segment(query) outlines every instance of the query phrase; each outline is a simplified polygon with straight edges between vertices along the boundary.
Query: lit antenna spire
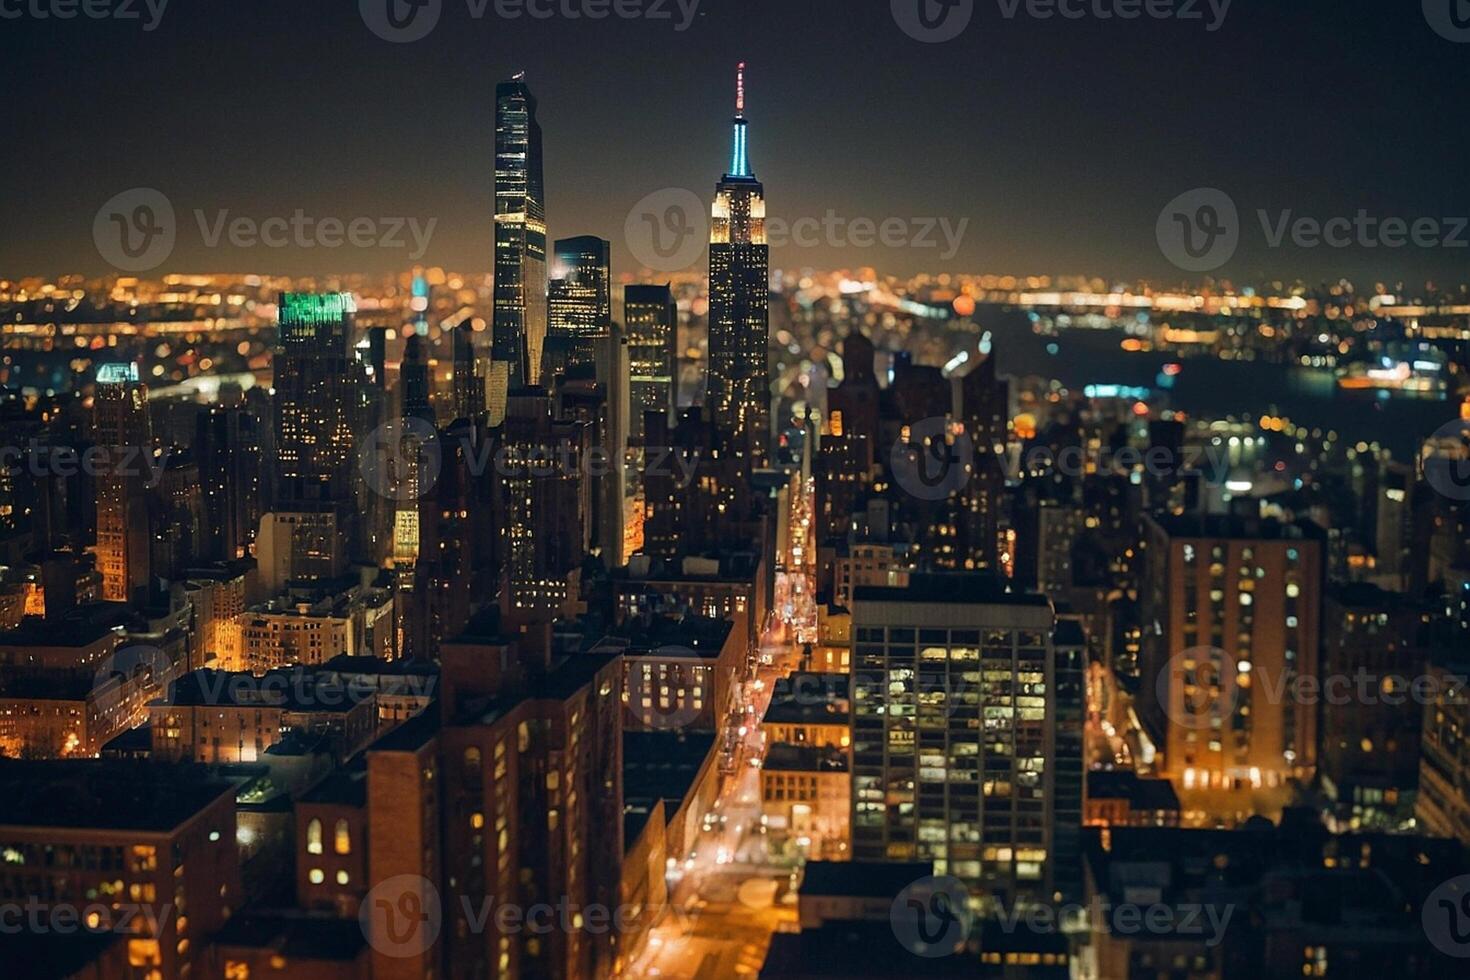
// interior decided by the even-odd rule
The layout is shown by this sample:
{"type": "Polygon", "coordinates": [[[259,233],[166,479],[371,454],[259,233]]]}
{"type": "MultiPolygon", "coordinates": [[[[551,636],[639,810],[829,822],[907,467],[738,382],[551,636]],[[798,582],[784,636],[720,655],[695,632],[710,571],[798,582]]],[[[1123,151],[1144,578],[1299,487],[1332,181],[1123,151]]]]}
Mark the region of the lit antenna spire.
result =
{"type": "Polygon", "coordinates": [[[736,115],[734,119],[734,127],[731,168],[728,175],[736,177],[750,177],[747,150],[747,122],[744,116],[745,100],[745,64],[742,60],[737,66],[737,82],[736,115]]]}

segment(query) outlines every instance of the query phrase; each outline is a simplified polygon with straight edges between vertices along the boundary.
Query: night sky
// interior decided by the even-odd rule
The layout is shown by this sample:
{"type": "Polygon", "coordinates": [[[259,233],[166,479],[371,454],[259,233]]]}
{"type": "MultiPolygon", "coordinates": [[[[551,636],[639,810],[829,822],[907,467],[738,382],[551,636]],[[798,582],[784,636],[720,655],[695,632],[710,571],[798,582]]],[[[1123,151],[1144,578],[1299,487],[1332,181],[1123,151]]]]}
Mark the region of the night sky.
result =
{"type": "MultiPolygon", "coordinates": [[[[1470,48],[1432,32],[1417,0],[1234,0],[1220,31],[1208,33],[1209,6],[1198,0],[1204,20],[1006,20],[999,0],[976,0],[973,22],[956,41],[920,44],[897,28],[887,0],[702,0],[694,24],[681,34],[670,20],[473,20],[464,0],[447,0],[437,28],[424,41],[392,45],[369,32],[354,0],[171,0],[156,31],[144,32],[139,21],[0,19],[0,84],[10,104],[0,276],[108,271],[92,242],[92,220],[103,200],[136,185],[161,189],[179,212],[179,242],[164,271],[301,273],[398,270],[410,265],[405,249],[208,249],[192,212],[246,214],[438,218],[425,263],[474,273],[490,267],[494,82],[523,69],[541,104],[550,235],[596,234],[614,241],[614,274],[635,271],[622,231],[632,203],[663,187],[686,187],[707,199],[727,162],[735,62],[748,61],[752,161],[773,215],[969,219],[961,250],[946,262],[935,248],[782,248],[772,254],[773,267],[876,267],[881,272],[1002,272],[1197,279],[1170,266],[1155,241],[1155,222],[1166,201],[1196,186],[1219,186],[1235,199],[1246,224],[1240,251],[1220,273],[1239,279],[1463,280],[1470,248],[1268,248],[1255,209],[1320,216],[1470,216],[1466,101],[1470,48]]],[[[4,11],[53,0],[0,0],[4,11]]]]}

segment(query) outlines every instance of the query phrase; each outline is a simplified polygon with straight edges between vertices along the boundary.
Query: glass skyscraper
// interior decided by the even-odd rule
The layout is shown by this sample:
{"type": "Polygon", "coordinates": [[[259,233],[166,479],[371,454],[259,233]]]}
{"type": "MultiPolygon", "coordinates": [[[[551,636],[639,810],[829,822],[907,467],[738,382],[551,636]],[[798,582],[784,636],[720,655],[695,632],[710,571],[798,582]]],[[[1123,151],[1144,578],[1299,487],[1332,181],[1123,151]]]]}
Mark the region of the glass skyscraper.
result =
{"type": "Polygon", "coordinates": [[[737,85],[737,111],[734,121],[731,167],[718,184],[712,209],[710,234],[709,359],[706,400],[707,412],[716,424],[733,437],[734,452],[751,456],[750,463],[764,454],[770,400],[767,360],[767,341],[769,326],[769,249],[766,241],[764,189],[750,168],[747,150],[747,121],[744,115],[744,63],[740,64],[737,85]]]}
{"type": "Polygon", "coordinates": [[[520,73],[497,86],[496,111],[495,246],[491,384],[491,422],[496,425],[503,416],[507,391],[539,382],[542,349],[547,332],[547,245],[541,131],[536,119],[536,101],[520,73]]]}
{"type": "Polygon", "coordinates": [[[549,284],[549,341],[545,348],[542,366],[543,375],[559,373],[572,364],[594,364],[596,341],[609,336],[611,321],[610,268],[610,242],[594,236],[578,236],[555,241],[551,277],[549,284]]]}
{"type": "Polygon", "coordinates": [[[594,236],[579,236],[556,241],[554,246],[553,277],[550,284],[550,315],[549,332],[554,335],[580,337],[607,337],[611,316],[610,281],[610,242],[594,236]]]}

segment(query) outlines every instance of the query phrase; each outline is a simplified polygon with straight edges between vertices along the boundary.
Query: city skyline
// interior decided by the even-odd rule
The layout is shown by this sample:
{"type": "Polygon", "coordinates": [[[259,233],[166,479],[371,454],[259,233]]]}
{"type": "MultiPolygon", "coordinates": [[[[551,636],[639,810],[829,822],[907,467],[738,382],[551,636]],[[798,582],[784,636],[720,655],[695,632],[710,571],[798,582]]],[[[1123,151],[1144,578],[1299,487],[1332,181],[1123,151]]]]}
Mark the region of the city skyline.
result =
{"type": "Polygon", "coordinates": [[[176,209],[180,235],[168,270],[309,273],[402,269],[409,249],[209,247],[194,212],[212,229],[221,211],[233,218],[398,216],[437,221],[426,264],[473,270],[487,247],[487,233],[470,216],[490,211],[488,78],[525,71],[538,90],[548,145],[551,236],[594,234],[614,242],[614,276],[638,275],[621,228],[635,201],[664,187],[700,190],[725,141],[707,122],[729,102],[722,67],[745,59],[759,95],[762,176],[779,188],[770,212],[784,219],[943,219],[966,228],[953,257],[937,233],[934,247],[850,247],[823,231],[817,246],[773,246],[773,268],[876,268],[881,273],[1000,272],[1179,281],[1195,278],[1160,255],[1154,223],[1169,199],[1198,187],[1220,187],[1236,202],[1244,223],[1240,252],[1217,273],[1240,281],[1455,280],[1461,246],[1327,246],[1271,245],[1280,217],[1446,220],[1470,213],[1470,202],[1433,159],[1459,156],[1465,138],[1439,126],[1468,58],[1420,17],[1356,17],[1365,7],[1314,0],[1285,11],[1235,3],[1215,32],[1203,21],[1046,18],[979,3],[964,34],[938,45],[907,37],[884,5],[839,15],[821,2],[810,12],[772,7],[743,18],[724,5],[701,4],[687,30],[658,20],[510,20],[448,3],[434,32],[413,43],[391,43],[373,35],[356,11],[293,11],[267,44],[239,51],[269,68],[226,83],[207,77],[180,84],[195,38],[230,47],[258,34],[247,14],[168,7],[152,32],[113,21],[7,20],[5,82],[18,98],[49,108],[32,121],[38,146],[95,102],[105,72],[108,97],[158,107],[159,118],[192,120],[165,155],[135,112],[106,118],[96,135],[113,151],[98,158],[64,158],[23,173],[11,205],[16,221],[34,231],[0,247],[6,276],[106,271],[87,234],[106,198],[136,186],[160,189],[176,209]],[[34,59],[55,43],[85,50],[64,90],[34,59]],[[262,126],[283,136],[260,139],[229,105],[242,97],[268,108],[262,126]],[[1352,68],[1413,47],[1412,68],[1385,76],[1352,68]],[[1334,49],[1292,42],[1313,24],[1334,24],[1334,49]],[[300,69],[343,63],[296,99],[300,69]],[[890,117],[885,93],[899,91],[921,114],[890,117]],[[1429,154],[1400,152],[1414,133],[1435,133],[1429,154]],[[846,57],[871,44],[894,55],[891,61],[846,57]],[[584,139],[600,148],[596,166],[570,149],[584,139]],[[150,58],[122,61],[135,40],[150,58]],[[310,154],[275,153],[293,143],[312,146],[310,154]],[[652,69],[653,52],[673,67],[652,69]],[[368,125],[342,125],[366,112],[368,125]]]}
{"type": "Polygon", "coordinates": [[[1470,286],[1470,197],[1454,182],[1456,82],[1470,66],[1470,0],[1429,0],[1375,20],[1356,3],[1166,0],[362,0],[298,10],[272,0],[208,17],[165,0],[0,0],[0,81],[14,79],[21,163],[0,262],[0,973],[22,980],[903,980],[1264,980],[1451,976],[1470,954],[1470,286]],[[12,276],[11,261],[80,263],[70,272],[12,276]]]}

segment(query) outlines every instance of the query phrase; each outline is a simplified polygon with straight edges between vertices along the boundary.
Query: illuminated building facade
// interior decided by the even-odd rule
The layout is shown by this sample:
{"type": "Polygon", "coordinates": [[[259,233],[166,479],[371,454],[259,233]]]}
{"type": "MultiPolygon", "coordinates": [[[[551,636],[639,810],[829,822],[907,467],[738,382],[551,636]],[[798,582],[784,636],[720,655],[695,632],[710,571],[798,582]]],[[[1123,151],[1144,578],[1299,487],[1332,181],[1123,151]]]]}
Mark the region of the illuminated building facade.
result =
{"type": "Polygon", "coordinates": [[[662,412],[667,417],[675,408],[675,376],[677,325],[677,310],[669,285],[638,284],[625,286],[623,320],[627,338],[629,369],[629,394],[631,405],[631,440],[634,445],[642,445],[645,433],[645,413],[662,412]]]}
{"type": "Polygon", "coordinates": [[[1342,704],[1338,698],[1325,698],[1321,711],[1320,785],[1332,811],[1334,829],[1401,829],[1411,820],[1419,777],[1424,705],[1409,695],[1409,684],[1425,674],[1430,617],[1427,609],[1401,593],[1386,592],[1366,582],[1330,587],[1323,604],[1323,673],[1328,677],[1371,678],[1382,697],[1364,698],[1362,703],[1342,704]]]}
{"type": "MultiPolygon", "coordinates": [[[[1057,874],[1055,844],[1064,815],[1057,806],[1054,613],[1044,596],[1005,593],[988,574],[915,575],[907,588],[859,587],[853,601],[852,709],[852,859],[856,861],[934,861],[935,874],[950,874],[974,889],[1000,896],[1050,899],[1057,874]]],[[[1068,818],[1080,822],[1080,801],[1068,818]]]]}
{"type": "Polygon", "coordinates": [[[136,364],[108,364],[98,368],[94,401],[94,439],[101,449],[96,486],[96,551],[103,582],[103,600],[113,602],[132,602],[146,598],[150,583],[151,539],[146,494],[147,469],[142,454],[152,455],[151,425],[147,407],[148,388],[140,382],[136,364]]]}
{"type": "MultiPolygon", "coordinates": [[[[1297,678],[1318,676],[1323,548],[1316,527],[1220,515],[1200,518],[1145,517],[1146,562],[1140,594],[1145,634],[1139,704],[1141,721],[1163,756],[1157,771],[1174,779],[1188,808],[1191,790],[1242,791],[1285,786],[1290,779],[1310,778],[1317,761],[1317,705],[1308,699],[1274,693],[1295,691],[1297,678]]],[[[1211,801],[1196,797],[1198,805],[1233,807],[1229,799],[1211,801]]]]}
{"type": "MultiPolygon", "coordinates": [[[[551,278],[548,288],[548,336],[562,338],[566,346],[565,364],[593,364],[596,359],[595,340],[609,336],[611,324],[610,243],[593,235],[556,240],[554,244],[551,278]]],[[[552,373],[550,352],[548,348],[543,371],[552,373]]]]}
{"type": "Polygon", "coordinates": [[[1432,665],[1428,674],[1433,680],[1433,696],[1424,707],[1419,787],[1415,808],[1417,820],[1426,834],[1453,838],[1464,844],[1470,843],[1470,693],[1464,679],[1470,675],[1470,663],[1461,658],[1458,662],[1432,665]]]}
{"type": "Polygon", "coordinates": [[[767,349],[769,326],[769,249],[766,241],[764,189],[751,170],[747,150],[748,123],[744,115],[744,63],[740,63],[731,166],[717,186],[711,213],[709,261],[709,359],[705,405],[715,425],[731,435],[733,451],[749,468],[764,458],[769,426],[770,400],[767,349]]]}
{"type": "Polygon", "coordinates": [[[542,158],[542,133],[536,118],[536,100],[520,73],[498,85],[496,91],[494,296],[492,330],[491,424],[498,424],[510,391],[538,382],[548,322],[547,297],[547,233],[542,158]]]}
{"type": "Polygon", "coordinates": [[[529,389],[511,396],[496,468],[499,481],[508,610],[512,615],[551,619],[568,596],[568,575],[587,555],[591,498],[590,480],[585,478],[589,431],[585,422],[553,420],[551,399],[538,389],[529,389]]]}
{"type": "Polygon", "coordinates": [[[959,385],[962,405],[962,420],[974,454],[973,472],[955,501],[958,510],[957,527],[960,539],[958,562],[966,569],[998,570],[1001,564],[1002,540],[1002,504],[1005,499],[1006,478],[1003,463],[1009,431],[1009,384],[997,376],[995,355],[990,355],[962,378],[959,385]]]}
{"type": "Polygon", "coordinates": [[[449,976],[576,978],[610,976],[624,938],[617,929],[580,928],[580,915],[595,906],[617,908],[623,843],[622,834],[621,657],[592,653],[554,654],[535,638],[519,641],[503,636],[493,608],[472,622],[466,633],[445,644],[443,706],[443,778],[438,790],[444,811],[445,849],[457,862],[442,890],[445,910],[444,951],[449,976]],[[483,910],[512,906],[526,909],[541,903],[578,913],[577,927],[538,932],[472,928],[470,918],[483,910]]]}
{"type": "Polygon", "coordinates": [[[26,897],[46,914],[68,915],[79,932],[84,914],[90,927],[106,931],[102,916],[111,913],[113,929],[123,935],[131,977],[177,980],[205,975],[210,939],[243,903],[236,835],[236,782],[221,779],[203,766],[85,761],[22,762],[0,761],[0,894],[26,897]],[[53,787],[52,794],[35,792],[38,786],[53,787]],[[125,905],[136,911],[125,916],[125,905]]]}
{"type": "Polygon", "coordinates": [[[275,445],[278,469],[276,506],[286,511],[299,504],[346,505],[351,495],[357,433],[360,425],[361,379],[352,349],[356,304],[349,293],[285,293],[280,296],[278,341],[273,358],[275,398],[275,445]]]}

